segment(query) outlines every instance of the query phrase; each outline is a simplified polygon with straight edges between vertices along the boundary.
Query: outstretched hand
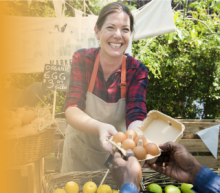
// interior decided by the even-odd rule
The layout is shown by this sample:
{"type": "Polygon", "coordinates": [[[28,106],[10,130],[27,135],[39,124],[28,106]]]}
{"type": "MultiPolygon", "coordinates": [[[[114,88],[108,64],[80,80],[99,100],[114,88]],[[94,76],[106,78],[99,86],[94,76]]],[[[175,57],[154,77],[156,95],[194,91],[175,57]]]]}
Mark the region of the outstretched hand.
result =
{"type": "MultiPolygon", "coordinates": [[[[169,142],[159,146],[164,152],[162,152],[161,156],[157,159],[156,163],[150,165],[154,170],[158,172],[174,179],[180,182],[188,183],[193,184],[195,178],[197,174],[202,167],[199,163],[187,150],[183,145],[174,143],[173,142],[169,142]]],[[[144,165],[145,168],[148,165],[144,165]]]]}
{"type": "Polygon", "coordinates": [[[117,133],[117,131],[114,126],[109,124],[103,123],[99,129],[99,137],[102,148],[112,154],[114,153],[113,148],[112,150],[112,145],[106,140],[109,139],[117,133]]]}
{"type": "Polygon", "coordinates": [[[128,149],[127,154],[128,159],[126,162],[123,158],[122,160],[121,154],[117,152],[114,154],[114,158],[112,164],[109,165],[109,168],[114,179],[119,189],[120,189],[123,184],[126,183],[133,183],[137,188],[139,191],[139,185],[141,180],[142,172],[141,167],[138,161],[134,156],[134,155],[133,151],[129,150],[128,149]]]}

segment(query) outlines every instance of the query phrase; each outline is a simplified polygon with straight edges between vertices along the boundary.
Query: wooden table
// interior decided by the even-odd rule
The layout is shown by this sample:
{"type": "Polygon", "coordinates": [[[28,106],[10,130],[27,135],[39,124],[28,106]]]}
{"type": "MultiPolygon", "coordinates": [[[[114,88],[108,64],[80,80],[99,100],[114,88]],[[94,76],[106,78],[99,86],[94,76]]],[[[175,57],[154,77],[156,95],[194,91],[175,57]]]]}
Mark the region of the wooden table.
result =
{"type": "MultiPolygon", "coordinates": [[[[206,166],[210,168],[220,168],[220,149],[218,149],[218,159],[215,159],[212,155],[209,150],[200,138],[195,133],[201,130],[220,124],[220,120],[216,120],[212,119],[208,120],[200,120],[180,119],[176,119],[185,125],[184,137],[179,141],[179,143],[184,145],[188,150],[189,152],[193,153],[194,156],[201,164],[206,166]]],[[[59,126],[61,133],[59,130],[56,131],[53,150],[51,154],[46,157],[45,158],[45,173],[55,172],[59,173],[61,168],[62,158],[63,146],[64,138],[61,132],[62,132],[65,136],[66,126],[67,124],[65,119],[64,119],[60,121],[59,126]]]]}
{"type": "Polygon", "coordinates": [[[40,193],[41,191],[41,186],[44,174],[44,158],[41,159],[34,162],[22,165],[13,166],[9,166],[6,168],[4,168],[5,174],[6,172],[5,181],[6,184],[4,185],[8,187],[8,192],[13,192],[32,193],[40,193]]]}

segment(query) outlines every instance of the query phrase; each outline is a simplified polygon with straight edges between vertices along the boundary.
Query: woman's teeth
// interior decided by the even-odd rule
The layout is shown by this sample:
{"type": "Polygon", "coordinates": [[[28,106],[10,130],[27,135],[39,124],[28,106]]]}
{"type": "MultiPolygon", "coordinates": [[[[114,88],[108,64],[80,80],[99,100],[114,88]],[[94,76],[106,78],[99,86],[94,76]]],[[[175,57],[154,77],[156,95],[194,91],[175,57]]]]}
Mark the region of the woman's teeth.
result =
{"type": "Polygon", "coordinates": [[[109,44],[113,47],[119,47],[123,44],[117,44],[111,43],[109,44]]]}

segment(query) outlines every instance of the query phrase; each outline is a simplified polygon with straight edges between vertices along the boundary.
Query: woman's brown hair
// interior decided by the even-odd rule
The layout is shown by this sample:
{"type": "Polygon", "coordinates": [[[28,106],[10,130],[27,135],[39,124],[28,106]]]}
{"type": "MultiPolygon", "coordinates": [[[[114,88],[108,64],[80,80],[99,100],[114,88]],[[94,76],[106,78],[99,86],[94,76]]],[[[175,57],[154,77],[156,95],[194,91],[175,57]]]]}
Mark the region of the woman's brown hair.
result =
{"type": "Polygon", "coordinates": [[[98,17],[98,19],[96,23],[96,25],[98,29],[98,30],[102,30],[101,29],[105,21],[107,16],[112,13],[119,12],[123,11],[123,12],[127,13],[128,17],[129,15],[130,21],[130,28],[131,32],[133,31],[134,19],[132,14],[129,8],[125,5],[119,2],[114,2],[112,3],[111,3],[103,7],[98,17]]]}

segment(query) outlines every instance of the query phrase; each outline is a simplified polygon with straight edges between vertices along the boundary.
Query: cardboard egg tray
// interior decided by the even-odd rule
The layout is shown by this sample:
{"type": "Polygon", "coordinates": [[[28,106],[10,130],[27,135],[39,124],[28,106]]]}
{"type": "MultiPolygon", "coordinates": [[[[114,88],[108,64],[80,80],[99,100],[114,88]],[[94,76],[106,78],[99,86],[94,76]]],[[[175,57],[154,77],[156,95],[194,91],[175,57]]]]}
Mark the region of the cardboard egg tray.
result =
{"type": "MultiPolygon", "coordinates": [[[[176,143],[182,138],[185,127],[184,125],[171,117],[164,114],[158,111],[154,110],[150,111],[145,119],[140,126],[136,129],[137,135],[143,135],[147,139],[148,143],[150,142],[154,143],[158,146],[160,144],[162,144],[171,141],[176,143]]],[[[149,155],[151,154],[147,154],[146,159],[142,160],[139,160],[139,161],[142,167],[146,161],[148,164],[154,163],[161,154],[161,150],[159,147],[159,154],[155,156],[149,155]]],[[[126,151],[120,147],[121,146],[117,144],[110,139],[109,141],[112,145],[115,152],[119,150],[124,154],[122,155],[126,156],[126,151]]]]}

